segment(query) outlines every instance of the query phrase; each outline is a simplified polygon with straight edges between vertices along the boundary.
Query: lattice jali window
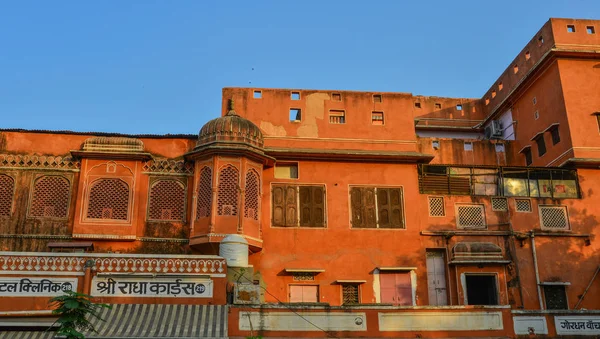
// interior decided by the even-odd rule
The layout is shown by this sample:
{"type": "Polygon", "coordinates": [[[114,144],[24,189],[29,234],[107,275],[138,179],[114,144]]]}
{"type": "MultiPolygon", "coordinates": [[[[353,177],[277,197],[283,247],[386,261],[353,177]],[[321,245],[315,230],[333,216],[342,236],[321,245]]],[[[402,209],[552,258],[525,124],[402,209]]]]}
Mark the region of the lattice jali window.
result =
{"type": "Polygon", "coordinates": [[[436,217],[440,217],[445,216],[445,214],[444,197],[429,197],[429,216],[436,217]]]}
{"type": "Polygon", "coordinates": [[[507,211],[508,209],[508,202],[506,198],[491,198],[491,202],[492,210],[495,211],[507,211]]]}
{"type": "Polygon", "coordinates": [[[293,276],[293,281],[313,281],[315,280],[315,276],[314,273],[310,272],[300,272],[298,273],[294,273],[293,276]]]}
{"type": "Polygon", "coordinates": [[[196,214],[196,219],[205,218],[211,216],[212,200],[212,169],[209,167],[203,167],[200,172],[198,187],[197,191],[196,214]]]}
{"type": "Polygon", "coordinates": [[[553,310],[564,310],[568,309],[568,305],[566,293],[566,286],[562,285],[547,285],[543,286],[544,296],[546,307],[546,309],[553,310]]]}
{"type": "Polygon", "coordinates": [[[359,285],[357,284],[343,284],[342,287],[342,300],[343,304],[357,304],[360,302],[359,299],[359,285]]]}
{"type": "Polygon", "coordinates": [[[458,228],[486,228],[485,210],[483,205],[471,204],[464,204],[458,205],[457,203],[456,208],[456,222],[458,228]]]}
{"type": "Polygon", "coordinates": [[[152,220],[176,221],[180,221],[184,220],[185,214],[186,190],[185,186],[181,181],[170,179],[162,179],[156,181],[151,185],[149,197],[148,218],[152,220]]]}
{"type": "Polygon", "coordinates": [[[64,218],[68,218],[68,213],[70,193],[70,183],[65,177],[59,176],[44,176],[37,179],[34,183],[32,198],[29,215],[35,217],[64,218]]]}
{"type": "Polygon", "coordinates": [[[14,195],[15,186],[15,182],[13,178],[7,175],[0,175],[0,217],[9,217],[11,214],[14,195]]]}
{"type": "Polygon", "coordinates": [[[517,213],[518,212],[532,212],[531,200],[529,199],[515,199],[515,204],[517,213]]]}
{"type": "Polygon", "coordinates": [[[217,215],[234,216],[238,215],[238,197],[239,175],[238,169],[230,165],[228,165],[221,169],[218,179],[217,215]]]}
{"type": "Polygon", "coordinates": [[[130,189],[128,184],[122,180],[114,178],[99,179],[93,182],[90,189],[88,204],[87,215],[87,219],[121,220],[128,220],[129,204],[130,189]]]}
{"type": "Polygon", "coordinates": [[[569,223],[567,211],[567,206],[539,206],[540,224],[542,229],[557,230],[569,230],[569,223]]]}
{"type": "Polygon", "coordinates": [[[258,173],[254,170],[250,170],[246,173],[245,182],[245,194],[244,213],[244,217],[253,219],[258,220],[259,203],[260,197],[260,192],[259,188],[260,186],[258,173]]]}

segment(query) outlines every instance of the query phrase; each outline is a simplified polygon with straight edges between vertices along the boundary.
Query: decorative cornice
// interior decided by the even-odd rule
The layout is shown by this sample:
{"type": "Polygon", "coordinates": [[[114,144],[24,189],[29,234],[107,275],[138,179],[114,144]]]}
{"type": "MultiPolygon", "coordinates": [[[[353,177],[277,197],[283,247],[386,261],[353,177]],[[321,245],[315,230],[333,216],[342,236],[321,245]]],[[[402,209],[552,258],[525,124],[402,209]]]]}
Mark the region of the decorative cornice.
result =
{"type": "Polygon", "coordinates": [[[81,166],[81,162],[70,156],[55,156],[33,155],[26,155],[0,154],[0,168],[36,169],[70,171],[79,171],[81,166]]]}
{"type": "Polygon", "coordinates": [[[94,151],[123,152],[144,152],[144,145],[142,141],[138,139],[134,138],[118,137],[113,137],[101,136],[99,137],[94,137],[86,139],[82,147],[82,151],[94,151]]]}
{"type": "Polygon", "coordinates": [[[183,160],[177,160],[162,158],[158,159],[155,159],[144,162],[143,167],[143,172],[151,173],[170,174],[176,174],[193,175],[194,171],[193,163],[183,160]]]}

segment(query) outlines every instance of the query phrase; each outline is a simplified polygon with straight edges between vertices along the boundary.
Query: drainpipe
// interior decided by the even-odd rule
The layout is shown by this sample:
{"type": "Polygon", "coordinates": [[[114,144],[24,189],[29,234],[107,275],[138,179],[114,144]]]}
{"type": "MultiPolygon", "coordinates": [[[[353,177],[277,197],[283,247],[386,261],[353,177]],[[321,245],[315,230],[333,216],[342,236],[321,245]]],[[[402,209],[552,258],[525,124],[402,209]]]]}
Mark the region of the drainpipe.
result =
{"type": "Polygon", "coordinates": [[[509,248],[512,253],[511,257],[513,257],[515,265],[516,277],[518,281],[518,288],[520,300],[520,308],[524,310],[523,289],[520,274],[520,269],[517,254],[514,231],[511,212],[509,207],[507,210],[509,223],[508,222],[511,235],[508,239],[509,243],[509,248]]]}
{"type": "Polygon", "coordinates": [[[544,307],[542,299],[540,283],[539,272],[538,268],[536,251],[535,240],[535,236],[533,232],[530,232],[532,250],[534,267],[536,280],[537,290],[540,308],[540,310],[544,310],[544,307]]]}

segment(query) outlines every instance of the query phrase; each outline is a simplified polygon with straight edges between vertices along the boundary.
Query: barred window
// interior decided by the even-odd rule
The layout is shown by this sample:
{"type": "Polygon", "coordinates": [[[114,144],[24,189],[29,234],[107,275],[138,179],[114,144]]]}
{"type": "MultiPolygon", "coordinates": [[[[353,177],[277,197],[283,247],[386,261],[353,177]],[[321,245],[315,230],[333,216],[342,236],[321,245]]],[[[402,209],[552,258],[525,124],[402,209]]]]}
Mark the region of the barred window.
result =
{"type": "Polygon", "coordinates": [[[175,221],[180,221],[184,220],[185,214],[186,190],[183,183],[177,180],[169,179],[165,179],[163,180],[158,180],[151,184],[148,206],[148,218],[152,220],[175,221]]]}
{"type": "Polygon", "coordinates": [[[106,178],[104,179],[99,179],[93,182],[90,189],[87,214],[87,218],[92,219],[117,220],[128,220],[130,188],[128,184],[122,180],[114,178],[106,178]]]}
{"type": "Polygon", "coordinates": [[[352,187],[350,191],[352,223],[352,228],[391,228],[400,229],[405,228],[403,210],[403,193],[402,188],[364,187],[352,187]]]}
{"type": "Polygon", "coordinates": [[[568,305],[565,285],[544,285],[543,288],[545,302],[547,310],[568,310],[568,305]]]}
{"type": "Polygon", "coordinates": [[[13,178],[7,175],[0,175],[0,217],[9,217],[11,214],[14,195],[15,183],[13,178]]]}
{"type": "Polygon", "coordinates": [[[219,174],[217,208],[217,214],[225,216],[234,216],[238,215],[238,200],[239,174],[238,169],[230,165],[228,165],[221,169],[219,174]]]}
{"type": "Polygon", "coordinates": [[[272,192],[272,204],[273,208],[272,221],[273,226],[282,226],[293,227],[297,226],[306,227],[325,227],[325,203],[326,199],[324,186],[320,185],[311,186],[307,185],[273,185],[272,192]]]}
{"type": "Polygon", "coordinates": [[[70,191],[70,183],[65,177],[59,176],[43,176],[34,182],[33,192],[30,210],[30,216],[37,217],[62,218],[67,218],[68,214],[70,191]]]}
{"type": "Polygon", "coordinates": [[[259,188],[260,186],[258,173],[254,170],[248,170],[246,174],[245,183],[245,194],[244,213],[244,217],[253,219],[258,221],[259,204],[260,196],[260,192],[259,188]]]}
{"type": "Polygon", "coordinates": [[[209,167],[203,167],[200,172],[198,187],[197,191],[196,214],[196,219],[205,218],[211,216],[212,202],[212,169],[209,167]]]}
{"type": "Polygon", "coordinates": [[[342,284],[342,303],[345,305],[352,304],[356,304],[360,303],[359,296],[359,285],[357,284],[342,284]]]}

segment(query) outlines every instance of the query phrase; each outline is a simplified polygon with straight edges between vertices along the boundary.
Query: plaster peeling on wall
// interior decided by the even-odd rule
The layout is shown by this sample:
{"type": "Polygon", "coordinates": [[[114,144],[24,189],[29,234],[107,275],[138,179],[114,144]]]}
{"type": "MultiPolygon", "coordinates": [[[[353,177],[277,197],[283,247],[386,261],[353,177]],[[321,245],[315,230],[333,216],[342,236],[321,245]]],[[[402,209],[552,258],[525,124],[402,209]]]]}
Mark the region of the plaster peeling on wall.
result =
{"type": "Polygon", "coordinates": [[[318,132],[317,119],[323,120],[324,114],[324,101],[330,99],[329,95],[325,93],[313,93],[305,97],[306,107],[302,114],[302,119],[301,126],[297,130],[297,136],[304,137],[319,137],[318,132]]]}
{"type": "Polygon", "coordinates": [[[274,136],[285,136],[288,134],[283,126],[276,126],[274,125],[270,122],[265,121],[261,121],[260,125],[260,129],[264,132],[265,135],[274,136]]]}

